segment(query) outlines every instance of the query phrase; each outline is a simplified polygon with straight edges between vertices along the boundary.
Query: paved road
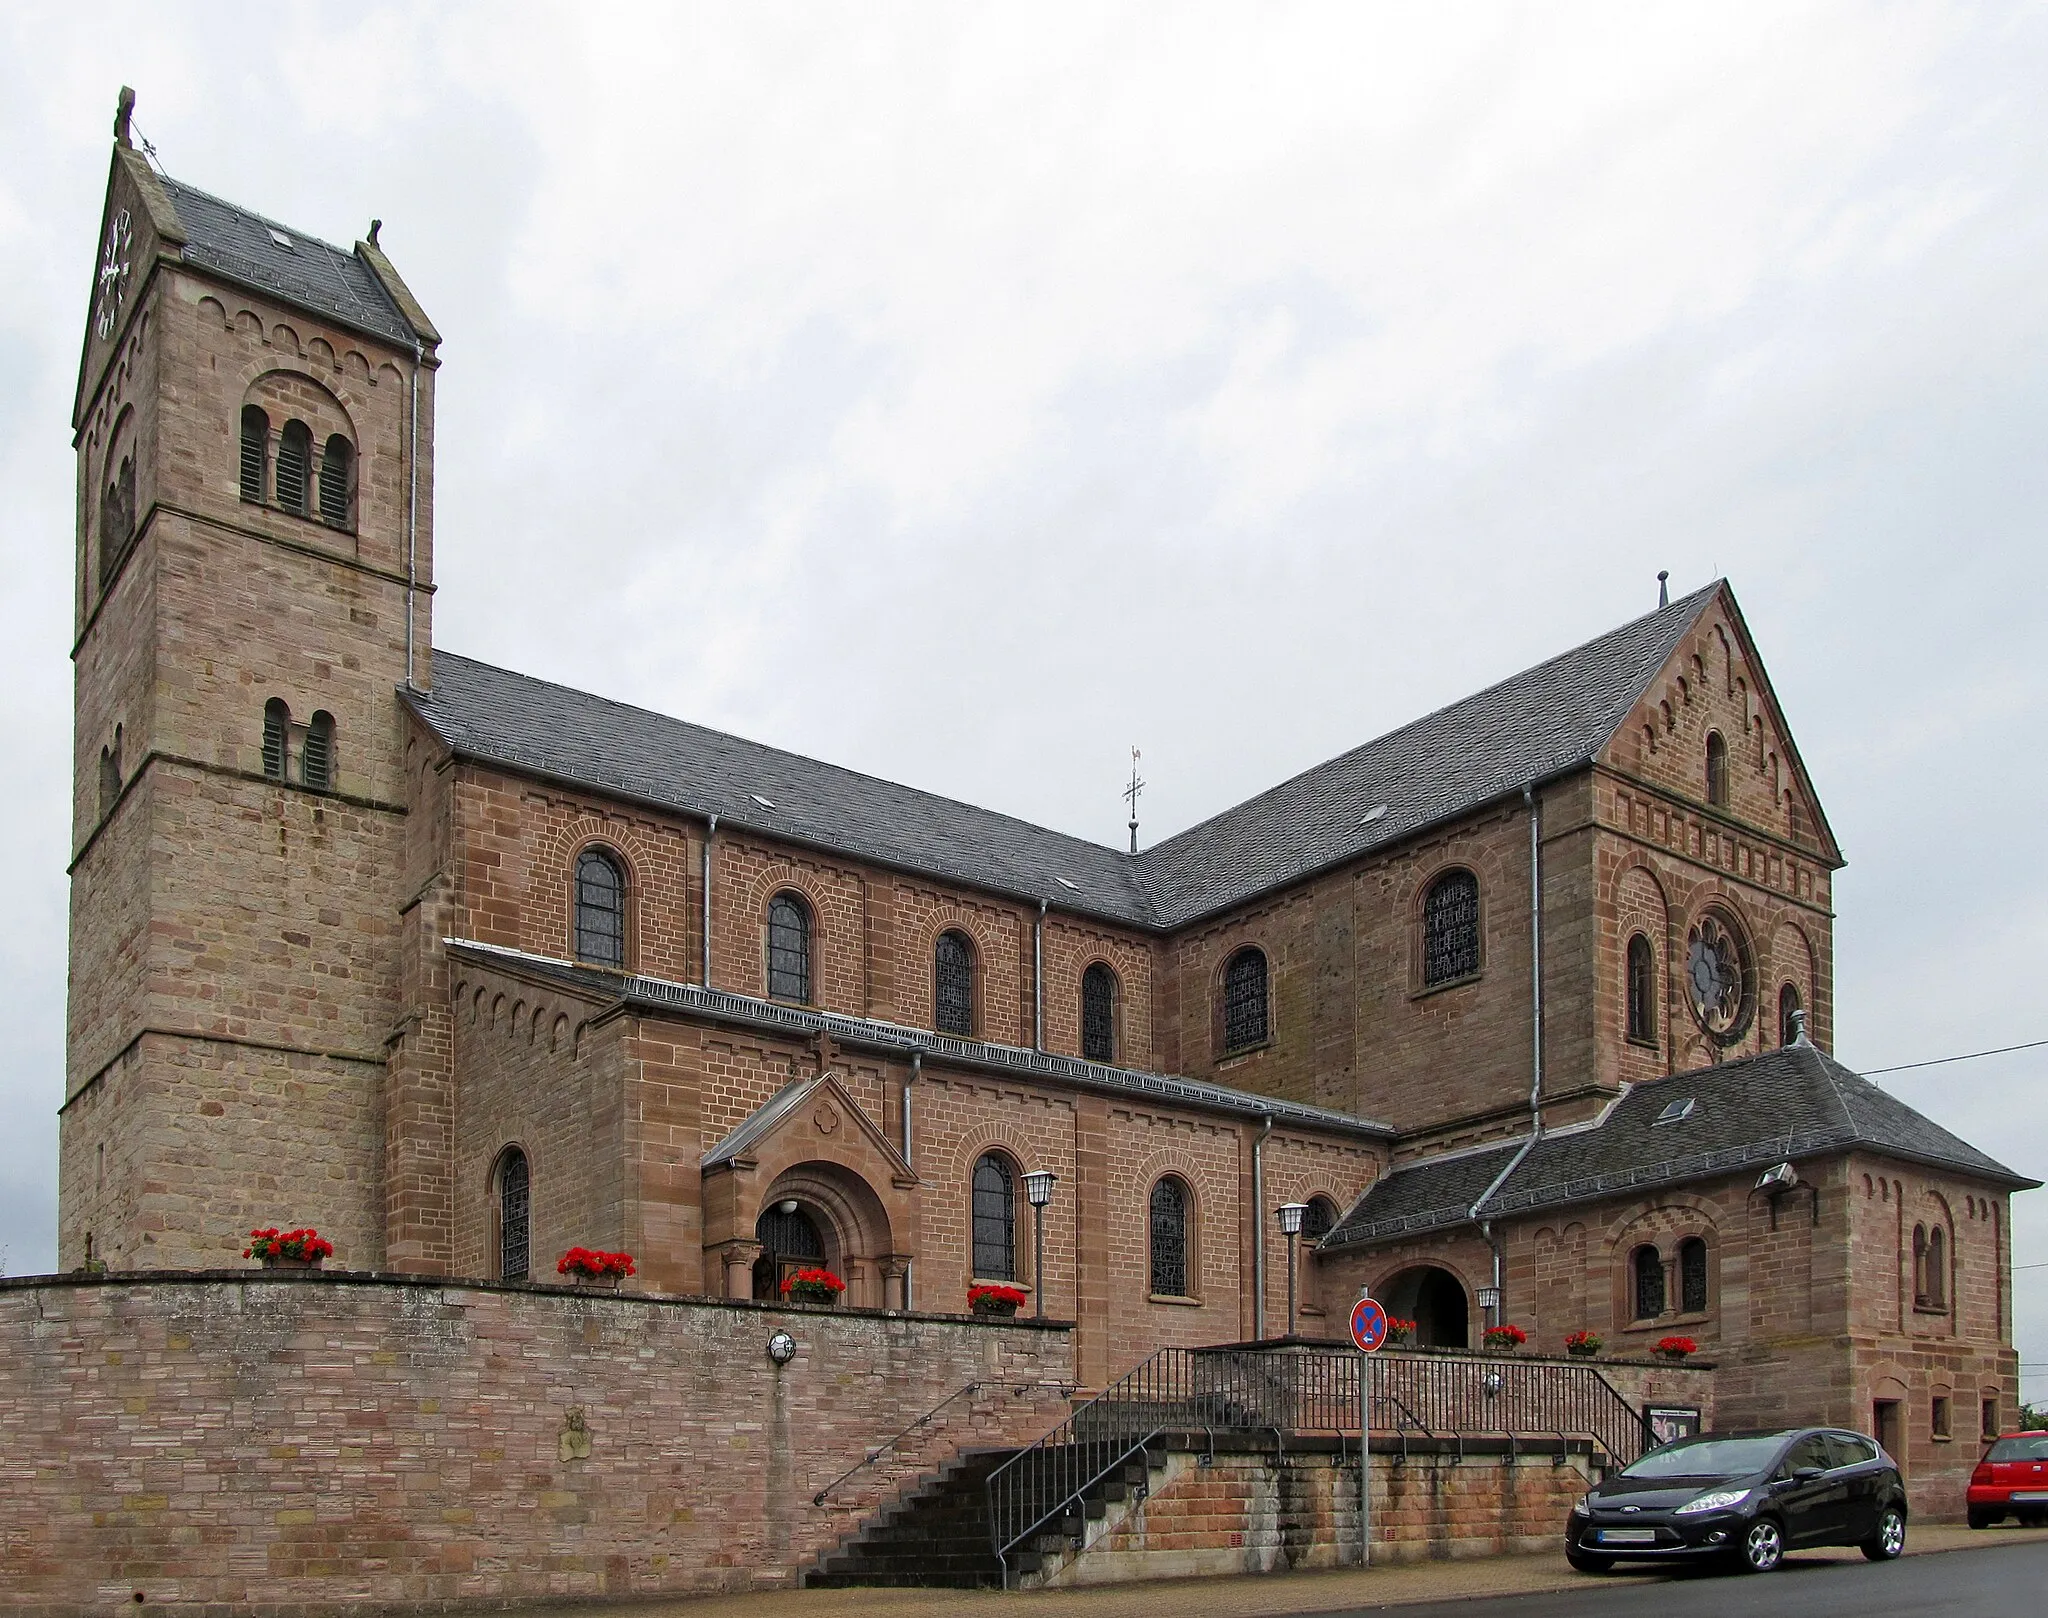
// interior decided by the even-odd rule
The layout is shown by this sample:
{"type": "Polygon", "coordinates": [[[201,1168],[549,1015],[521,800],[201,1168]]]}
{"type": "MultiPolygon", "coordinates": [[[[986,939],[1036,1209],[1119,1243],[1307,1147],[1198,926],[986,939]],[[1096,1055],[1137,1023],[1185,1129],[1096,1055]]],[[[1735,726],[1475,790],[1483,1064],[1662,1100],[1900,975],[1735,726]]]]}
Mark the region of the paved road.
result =
{"type": "Polygon", "coordinates": [[[1788,1559],[1777,1573],[1760,1576],[1690,1573],[1675,1579],[1589,1577],[1567,1592],[1350,1609],[1356,1613],[1398,1611],[1402,1618],[1677,1618],[1729,1618],[1730,1614],[1791,1618],[2039,1618],[2048,1611],[2048,1542],[1985,1548],[1984,1553],[1919,1556],[1881,1565],[1788,1559]]]}

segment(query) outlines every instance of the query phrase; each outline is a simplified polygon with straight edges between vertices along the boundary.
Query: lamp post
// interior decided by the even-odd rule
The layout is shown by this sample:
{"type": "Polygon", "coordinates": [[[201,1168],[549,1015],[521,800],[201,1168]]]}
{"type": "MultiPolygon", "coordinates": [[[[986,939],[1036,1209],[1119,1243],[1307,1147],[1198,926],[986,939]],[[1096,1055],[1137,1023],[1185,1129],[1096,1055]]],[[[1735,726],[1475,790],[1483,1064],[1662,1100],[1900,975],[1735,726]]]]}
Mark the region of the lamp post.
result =
{"type": "Polygon", "coordinates": [[[1291,1202],[1276,1209],[1277,1217],[1288,1244],[1288,1278],[1287,1337],[1292,1338],[1296,1333],[1297,1301],[1297,1241],[1307,1210],[1307,1204],[1291,1202]]]}
{"type": "Polygon", "coordinates": [[[1034,1318],[1043,1320],[1045,1314],[1045,1292],[1043,1282],[1043,1224],[1045,1207],[1049,1204],[1058,1176],[1052,1172],[1041,1170],[1027,1173],[1023,1176],[1026,1193],[1034,1213],[1034,1318]]]}

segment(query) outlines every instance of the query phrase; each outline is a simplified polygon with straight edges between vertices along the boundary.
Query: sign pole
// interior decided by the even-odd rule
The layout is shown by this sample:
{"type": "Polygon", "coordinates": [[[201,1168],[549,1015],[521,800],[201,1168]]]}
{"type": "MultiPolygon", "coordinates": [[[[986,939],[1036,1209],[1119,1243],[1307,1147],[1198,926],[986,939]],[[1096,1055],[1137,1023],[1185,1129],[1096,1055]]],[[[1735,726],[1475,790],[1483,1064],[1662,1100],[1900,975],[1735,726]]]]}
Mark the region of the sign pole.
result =
{"type": "Polygon", "coordinates": [[[1359,1295],[1350,1313],[1349,1332],[1359,1356],[1359,1412],[1361,1436],[1359,1502],[1360,1567],[1370,1566],[1371,1523],[1370,1518],[1370,1381],[1374,1355],[1385,1342],[1390,1327],[1385,1308],[1371,1297],[1367,1286],[1361,1285],[1359,1295]]]}

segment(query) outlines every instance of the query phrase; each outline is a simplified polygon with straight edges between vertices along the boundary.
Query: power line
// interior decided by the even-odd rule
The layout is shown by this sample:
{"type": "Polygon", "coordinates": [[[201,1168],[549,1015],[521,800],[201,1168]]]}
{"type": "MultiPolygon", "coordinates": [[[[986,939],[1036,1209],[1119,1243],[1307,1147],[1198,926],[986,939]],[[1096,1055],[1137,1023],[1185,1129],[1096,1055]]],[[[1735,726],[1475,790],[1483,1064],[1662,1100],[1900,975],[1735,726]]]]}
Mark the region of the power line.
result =
{"type": "Polygon", "coordinates": [[[1862,1070],[1865,1077],[1897,1072],[2027,1050],[2048,1046],[2048,1039],[2010,1046],[1876,1069],[1862,1070]]]}

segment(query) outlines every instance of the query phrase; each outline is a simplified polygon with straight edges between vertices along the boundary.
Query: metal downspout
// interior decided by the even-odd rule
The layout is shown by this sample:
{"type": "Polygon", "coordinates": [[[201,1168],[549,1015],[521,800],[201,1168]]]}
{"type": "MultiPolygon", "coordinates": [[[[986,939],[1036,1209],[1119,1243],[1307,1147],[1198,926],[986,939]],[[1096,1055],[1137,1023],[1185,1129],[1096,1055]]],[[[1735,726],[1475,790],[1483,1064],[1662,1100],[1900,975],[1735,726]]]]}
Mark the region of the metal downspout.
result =
{"type": "Polygon", "coordinates": [[[1254,1139],[1252,1150],[1252,1199],[1254,1215],[1253,1248],[1254,1293],[1251,1339],[1260,1342],[1264,1337],[1263,1325],[1265,1280],[1264,1195],[1262,1165],[1262,1147],[1274,1128],[1274,1118],[1267,1113],[1263,1118],[1261,1131],[1254,1139]]]}
{"type": "MultiPolygon", "coordinates": [[[[921,1077],[922,1049],[912,1049],[910,1075],[901,1089],[901,1154],[906,1166],[912,1166],[913,1139],[912,1112],[913,1091],[921,1077]]],[[[914,1259],[906,1258],[904,1264],[902,1306],[906,1313],[912,1310],[914,1259]]]]}
{"type": "Polygon", "coordinates": [[[1529,808],[1530,914],[1532,958],[1532,1075],[1530,1102],[1534,1131],[1541,1133],[1541,1104],[1544,1075],[1543,1024],[1544,1019],[1542,905],[1540,851],[1541,815],[1539,802],[1534,798],[1533,783],[1523,789],[1523,802],[1529,808]]]}
{"type": "Polygon", "coordinates": [[[709,816],[702,858],[702,984],[708,991],[712,986],[712,930],[713,908],[712,898],[713,848],[719,817],[714,813],[709,816]]]}
{"type": "Polygon", "coordinates": [[[1034,928],[1034,1050],[1042,1053],[1044,1048],[1043,932],[1050,901],[1042,898],[1034,928]]]}

